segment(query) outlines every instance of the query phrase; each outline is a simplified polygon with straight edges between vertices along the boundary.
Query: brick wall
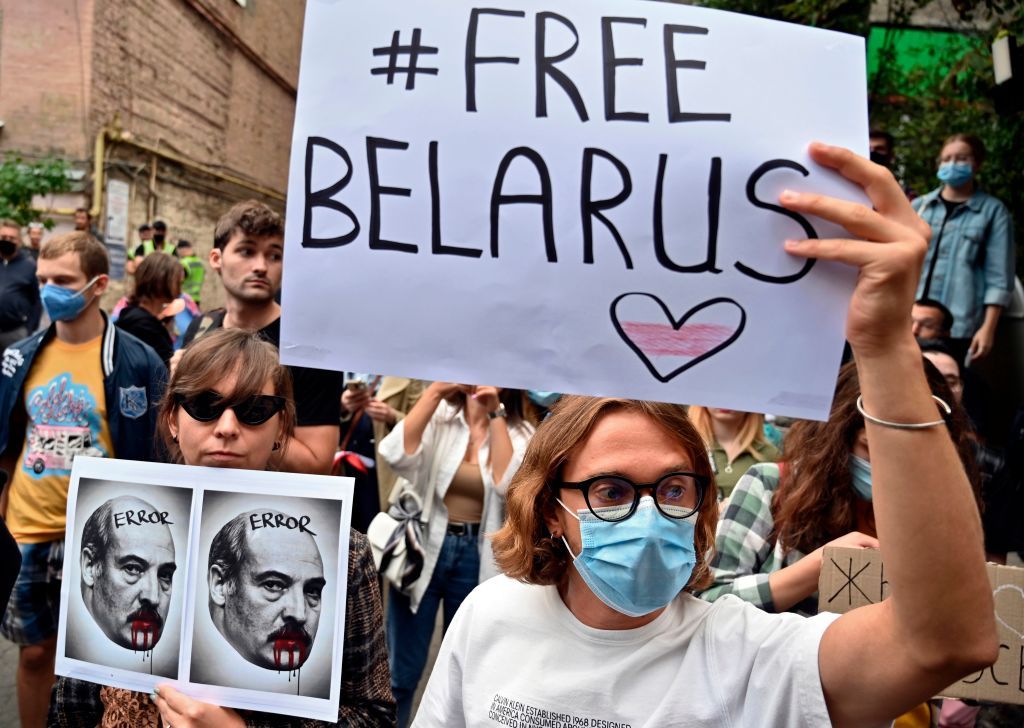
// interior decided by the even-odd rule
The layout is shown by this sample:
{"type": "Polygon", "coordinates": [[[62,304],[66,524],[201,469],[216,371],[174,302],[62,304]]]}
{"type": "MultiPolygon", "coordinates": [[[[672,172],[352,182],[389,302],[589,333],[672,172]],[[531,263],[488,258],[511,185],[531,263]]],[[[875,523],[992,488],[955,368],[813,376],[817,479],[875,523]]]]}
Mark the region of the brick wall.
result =
{"type": "MultiPolygon", "coordinates": [[[[16,151],[32,155],[57,154],[70,159],[86,172],[84,191],[62,199],[70,207],[91,204],[92,153],[96,134],[115,120],[133,139],[283,194],[286,187],[305,0],[249,0],[245,9],[233,0],[33,0],[4,3],[0,15],[0,116],[5,122],[0,151],[16,151]],[[254,60],[238,46],[246,45],[259,57],[254,60]]],[[[259,195],[158,156],[155,183],[150,182],[154,156],[124,144],[108,144],[105,173],[131,183],[129,250],[137,244],[136,226],[147,220],[164,219],[171,239],[190,238],[203,260],[210,251],[215,221],[234,202],[259,195]]],[[[208,274],[203,300],[204,306],[217,306],[224,300],[218,282],[208,274]]],[[[125,292],[126,284],[112,285],[110,303],[125,292]]],[[[281,211],[282,203],[265,200],[281,211]]],[[[58,217],[61,227],[71,221],[58,217]]]]}
{"type": "MultiPolygon", "coordinates": [[[[283,193],[285,186],[295,99],[251,60],[187,0],[96,0],[92,98],[89,123],[95,131],[119,114],[122,127],[144,142],[164,147],[205,164],[217,166],[283,193]]],[[[194,0],[202,7],[209,7],[281,77],[296,83],[304,5],[302,1],[274,2],[260,0],[243,9],[232,0],[194,0]]]]}
{"type": "Polygon", "coordinates": [[[0,139],[0,152],[17,151],[28,155],[63,154],[77,160],[87,158],[91,148],[88,138],[88,112],[92,56],[92,29],[94,0],[33,0],[20,2],[3,2],[0,17],[0,113],[4,126],[0,139]]]}

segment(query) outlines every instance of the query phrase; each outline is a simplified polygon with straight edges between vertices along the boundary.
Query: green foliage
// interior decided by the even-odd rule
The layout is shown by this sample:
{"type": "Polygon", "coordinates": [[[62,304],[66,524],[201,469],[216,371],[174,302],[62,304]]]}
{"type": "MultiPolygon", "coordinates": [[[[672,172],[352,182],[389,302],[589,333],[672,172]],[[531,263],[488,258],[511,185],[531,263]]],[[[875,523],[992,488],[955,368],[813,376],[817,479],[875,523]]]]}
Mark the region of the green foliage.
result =
{"type": "Polygon", "coordinates": [[[32,206],[32,199],[38,195],[46,195],[68,191],[70,186],[67,174],[70,169],[69,163],[64,160],[52,158],[34,162],[26,162],[19,156],[8,156],[0,166],[0,219],[10,219],[22,226],[40,219],[47,228],[52,228],[54,223],[51,219],[42,217],[32,206]]]}
{"type": "Polygon", "coordinates": [[[988,157],[978,176],[980,187],[1005,203],[1015,217],[1018,272],[1024,273],[1024,168],[1024,112],[997,114],[992,100],[993,78],[990,43],[995,33],[990,36],[978,36],[975,46],[965,53],[953,51],[933,64],[912,69],[900,68],[899,64],[881,61],[877,75],[871,79],[870,118],[873,127],[888,130],[896,139],[897,170],[906,184],[920,194],[940,186],[935,176],[937,158],[944,140],[954,133],[973,133],[984,141],[988,157]],[[936,70],[943,67],[950,69],[945,74],[936,70]]]}
{"type": "Polygon", "coordinates": [[[869,29],[869,19],[870,0],[790,0],[786,3],[769,0],[702,0],[696,4],[703,6],[839,31],[861,35],[866,35],[869,29]]]}

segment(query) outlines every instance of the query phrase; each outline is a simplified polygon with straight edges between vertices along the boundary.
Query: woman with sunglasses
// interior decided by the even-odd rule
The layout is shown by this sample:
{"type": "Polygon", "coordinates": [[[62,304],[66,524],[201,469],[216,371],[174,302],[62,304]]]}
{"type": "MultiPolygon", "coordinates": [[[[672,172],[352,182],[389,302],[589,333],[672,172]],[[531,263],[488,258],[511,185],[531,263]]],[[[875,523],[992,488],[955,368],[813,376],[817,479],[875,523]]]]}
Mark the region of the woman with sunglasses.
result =
{"type": "Polygon", "coordinates": [[[862,186],[872,205],[786,191],[779,198],[785,209],[828,219],[865,239],[787,241],[784,248],[792,254],[855,265],[860,271],[845,330],[857,358],[873,472],[874,510],[892,598],[842,615],[769,614],[730,595],[710,604],[686,592],[706,587],[718,510],[706,448],[680,406],[611,399],[564,397],[536,433],[507,492],[507,522],[492,540],[495,557],[504,574],[481,584],[464,602],[446,636],[416,719],[415,726],[482,726],[527,724],[609,726],[854,726],[883,724],[967,674],[993,662],[998,648],[977,508],[957,452],[923,375],[921,355],[906,323],[928,234],[890,172],[844,149],[813,144],[811,159],[862,186]]]}
{"type": "MultiPolygon", "coordinates": [[[[276,349],[255,335],[240,329],[222,329],[205,336],[187,348],[174,373],[160,408],[159,428],[171,460],[188,465],[265,470],[292,432],[295,419],[289,370],[279,364],[276,349]]],[[[172,726],[176,728],[228,728],[250,726],[265,728],[325,728],[332,723],[250,711],[236,711],[196,701],[169,685],[158,686],[158,695],[151,696],[61,677],[54,689],[49,721],[50,726],[133,728],[140,726],[172,726]]],[[[351,726],[393,726],[395,721],[383,628],[383,616],[375,568],[365,536],[350,530],[347,598],[339,724],[351,726]]]]}

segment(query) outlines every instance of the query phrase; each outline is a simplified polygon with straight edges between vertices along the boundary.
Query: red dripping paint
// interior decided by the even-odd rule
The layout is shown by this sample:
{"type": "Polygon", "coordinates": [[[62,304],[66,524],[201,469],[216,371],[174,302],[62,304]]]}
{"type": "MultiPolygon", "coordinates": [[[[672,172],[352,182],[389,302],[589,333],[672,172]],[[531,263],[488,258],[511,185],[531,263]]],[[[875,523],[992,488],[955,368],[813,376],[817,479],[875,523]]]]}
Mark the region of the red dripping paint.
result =
{"type": "Polygon", "coordinates": [[[308,648],[303,639],[297,639],[279,638],[274,640],[273,647],[274,663],[278,671],[285,669],[292,671],[301,666],[305,659],[308,648]],[[287,664],[285,664],[285,654],[287,654],[287,664]]]}
{"type": "Polygon", "coordinates": [[[152,650],[159,636],[159,625],[155,622],[147,620],[133,620],[131,623],[131,642],[133,650],[146,652],[152,650]]]}

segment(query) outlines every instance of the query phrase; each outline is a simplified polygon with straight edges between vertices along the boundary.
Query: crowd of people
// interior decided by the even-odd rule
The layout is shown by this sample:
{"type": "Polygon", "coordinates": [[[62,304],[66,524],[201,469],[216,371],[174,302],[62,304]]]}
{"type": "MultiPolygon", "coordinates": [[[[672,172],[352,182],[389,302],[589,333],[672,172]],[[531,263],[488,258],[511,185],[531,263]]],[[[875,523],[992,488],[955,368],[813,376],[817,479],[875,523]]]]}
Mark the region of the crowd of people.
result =
{"type": "MultiPolygon", "coordinates": [[[[497,726],[509,701],[600,725],[878,725],[897,718],[899,727],[932,725],[936,692],[997,656],[992,600],[983,564],[1020,548],[1022,520],[989,505],[1021,475],[1021,464],[992,447],[984,386],[969,365],[992,352],[999,318],[1014,292],[1013,240],[1009,212],[977,186],[985,148],[972,135],[954,134],[939,151],[937,189],[912,201],[891,173],[892,138],[875,132],[871,162],[840,148],[811,145],[812,158],[864,188],[872,207],[787,191],[779,200],[786,209],[831,220],[851,231],[850,241],[786,241],[791,255],[839,261],[861,270],[845,328],[853,359],[841,368],[828,422],[789,422],[746,412],[313,369],[279,364],[284,228],[281,215],[258,201],[239,202],[219,218],[205,264],[188,241],[170,242],[163,221],[143,225],[127,265],[131,291],[108,312],[100,304],[110,282],[110,259],[85,210],[76,212],[76,230],[44,237],[42,227],[0,223],[0,466],[9,479],[0,499],[3,574],[10,589],[0,633],[19,646],[18,705],[23,726],[317,726],[319,721],[216,707],[164,684],[151,696],[54,675],[69,479],[75,455],[301,473],[347,475],[355,478],[339,725],[497,726]],[[826,545],[883,548],[892,597],[841,616],[817,612],[816,591],[826,545]],[[374,531],[382,514],[403,529],[407,563],[398,574],[383,567],[374,531]],[[207,266],[223,291],[224,306],[202,312],[199,306],[207,266]],[[439,609],[443,609],[443,643],[430,677],[424,675],[439,609]],[[418,713],[413,702],[427,679],[418,713]]],[[[939,725],[972,725],[978,706],[948,701],[939,725]]],[[[238,559],[254,558],[252,545],[242,544],[238,559]]]]}

